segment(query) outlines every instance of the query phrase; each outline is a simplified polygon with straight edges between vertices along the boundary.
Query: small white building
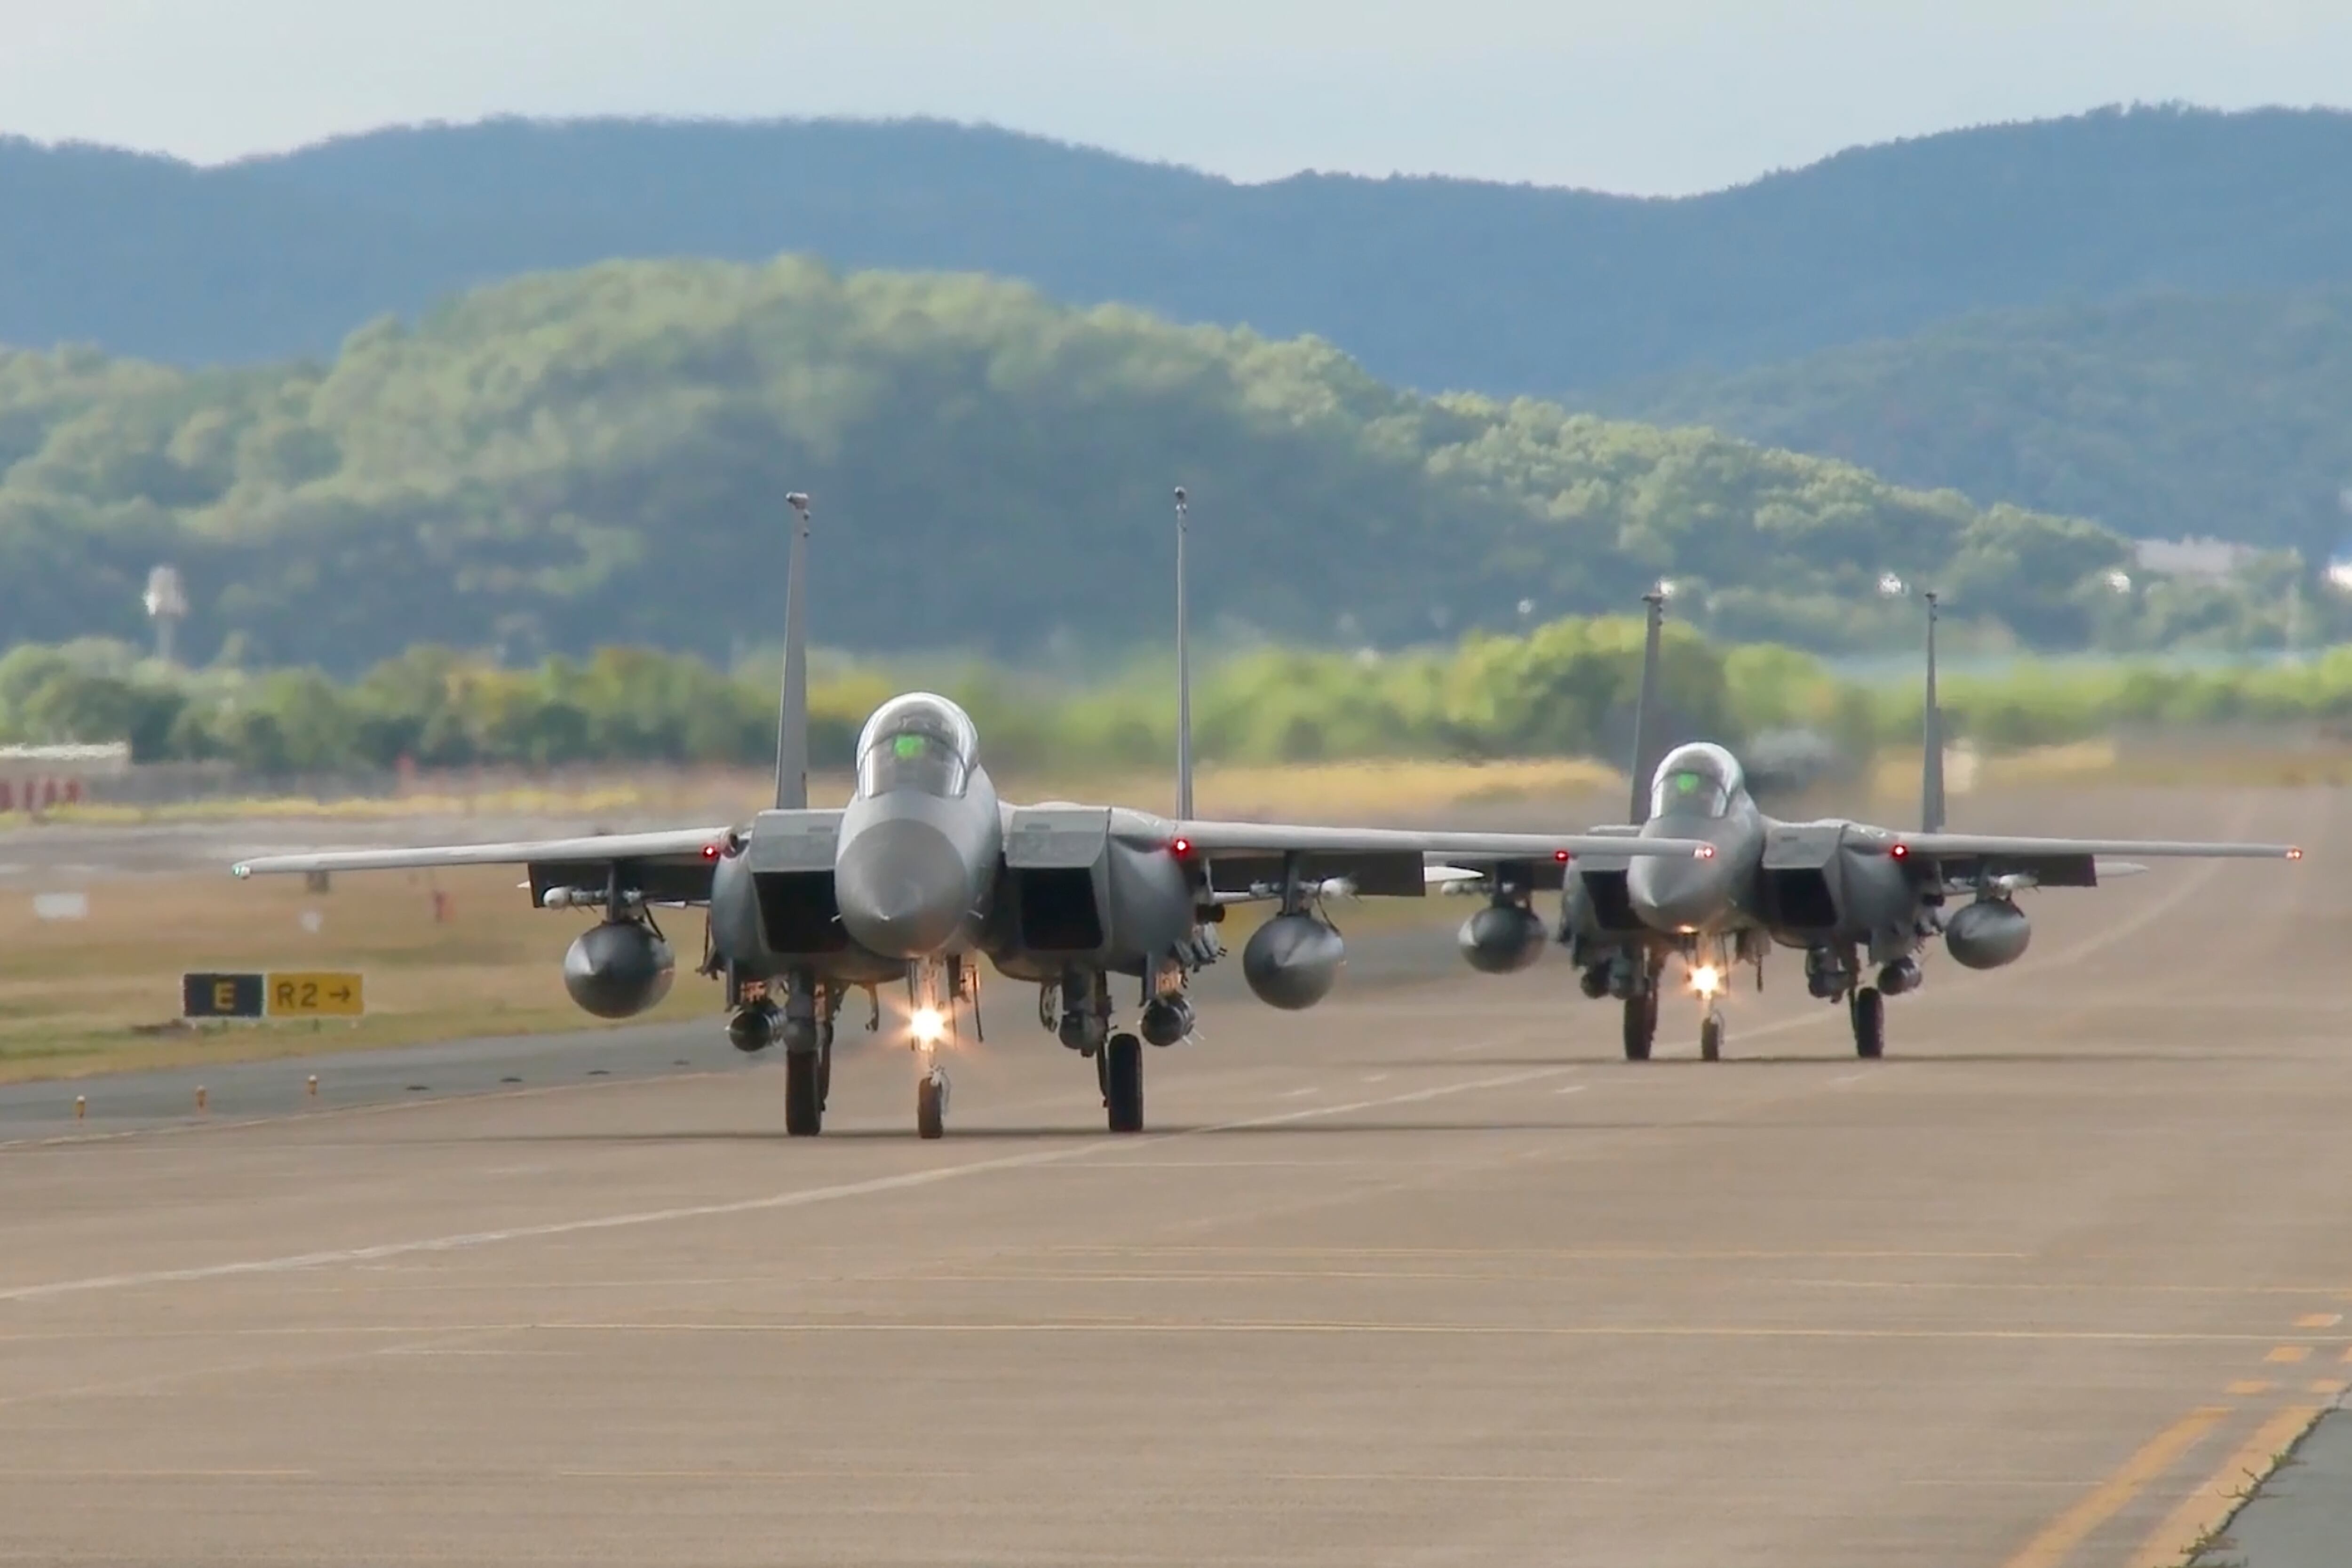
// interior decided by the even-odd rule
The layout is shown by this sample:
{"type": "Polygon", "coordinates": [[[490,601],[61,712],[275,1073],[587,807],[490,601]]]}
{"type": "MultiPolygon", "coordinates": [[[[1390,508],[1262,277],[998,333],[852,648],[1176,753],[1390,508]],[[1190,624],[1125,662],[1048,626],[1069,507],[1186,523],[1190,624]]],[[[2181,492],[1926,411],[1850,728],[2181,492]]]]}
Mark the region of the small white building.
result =
{"type": "Polygon", "coordinates": [[[95,744],[0,745],[0,813],[32,812],[78,803],[86,797],[89,780],[124,775],[131,767],[130,747],[126,742],[95,744]]]}

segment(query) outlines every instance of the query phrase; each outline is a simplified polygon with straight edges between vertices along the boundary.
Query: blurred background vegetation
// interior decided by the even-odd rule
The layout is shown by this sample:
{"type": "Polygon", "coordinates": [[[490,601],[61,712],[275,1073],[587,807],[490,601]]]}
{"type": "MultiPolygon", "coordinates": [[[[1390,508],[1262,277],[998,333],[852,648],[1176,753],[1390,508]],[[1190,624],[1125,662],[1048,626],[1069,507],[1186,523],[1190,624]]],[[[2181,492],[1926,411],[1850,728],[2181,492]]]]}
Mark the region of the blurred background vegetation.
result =
{"type": "MultiPolygon", "coordinates": [[[[515,668],[433,647],[412,650],[341,682],[314,668],[165,668],[125,643],[19,647],[0,660],[0,742],[130,742],[137,761],[215,761],[254,777],[488,765],[546,769],[592,763],[759,764],[772,757],[777,671],[764,654],[730,670],[689,656],[621,647],[515,668]]],[[[1194,694],[1198,743],[1203,760],[1242,764],[1386,759],[1625,758],[1640,662],[1640,621],[1565,618],[1517,636],[1473,635],[1454,645],[1382,656],[1266,647],[1222,658],[1202,672],[1194,694]]],[[[845,767],[865,716],[891,693],[917,685],[950,694],[974,714],[990,763],[1001,767],[1164,764],[1173,757],[1172,674],[1164,659],[1145,657],[1082,682],[970,661],[867,662],[833,654],[819,659],[812,691],[814,758],[820,768],[845,767]]],[[[2352,716],[2352,648],[2298,664],[2013,663],[1991,672],[1949,674],[1944,689],[1952,734],[1993,750],[2050,745],[2105,735],[2131,723],[2199,727],[2245,721],[2336,722],[2352,716]]],[[[1814,656],[1776,645],[1724,645],[1670,624],[1662,674],[1668,733],[1770,749],[1770,739],[1799,732],[1851,759],[1917,739],[1921,707],[1916,672],[1842,673],[1814,656]]]]}

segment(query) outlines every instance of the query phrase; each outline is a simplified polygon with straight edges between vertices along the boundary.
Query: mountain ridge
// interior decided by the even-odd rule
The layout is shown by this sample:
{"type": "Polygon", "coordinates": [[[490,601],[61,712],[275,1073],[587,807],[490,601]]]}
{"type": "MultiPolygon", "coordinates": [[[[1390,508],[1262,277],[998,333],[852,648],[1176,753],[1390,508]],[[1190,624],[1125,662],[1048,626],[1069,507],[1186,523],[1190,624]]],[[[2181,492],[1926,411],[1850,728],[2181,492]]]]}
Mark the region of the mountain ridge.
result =
{"type": "Polygon", "coordinates": [[[754,260],[813,251],[837,267],[982,272],[1023,280],[1069,304],[1129,303],[1171,319],[1328,339],[1384,379],[1424,389],[1558,396],[1679,370],[1741,368],[1917,328],[1974,310],[2121,297],[2144,289],[2267,289],[2352,278],[2352,112],[2134,108],[1884,142],[1700,196],[1650,197],[1434,177],[1302,174],[1257,184],[1013,132],[928,121],[500,121],[386,130],[204,169],[145,154],[0,142],[0,199],[21,219],[0,236],[0,342],[93,342],[112,353],[189,364],[327,356],[353,328],[505,277],[636,256],[754,260]]]}

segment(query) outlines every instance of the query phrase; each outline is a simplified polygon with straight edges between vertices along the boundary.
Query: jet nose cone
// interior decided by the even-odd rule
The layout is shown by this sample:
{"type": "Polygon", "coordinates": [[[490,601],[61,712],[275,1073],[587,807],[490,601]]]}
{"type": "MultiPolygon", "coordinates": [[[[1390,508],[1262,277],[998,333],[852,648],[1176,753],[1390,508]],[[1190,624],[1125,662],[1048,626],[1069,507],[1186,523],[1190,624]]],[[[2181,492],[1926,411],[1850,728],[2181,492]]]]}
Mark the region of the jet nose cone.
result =
{"type": "Polygon", "coordinates": [[[844,924],[852,939],[869,951],[887,957],[910,958],[937,952],[953,935],[972,901],[968,870],[949,837],[929,823],[903,818],[873,822],[856,832],[843,850],[835,871],[836,897],[844,924]]]}
{"type": "Polygon", "coordinates": [[[1628,871],[1627,890],[1635,912],[1648,926],[1665,931],[1705,930],[1718,920],[1724,902],[1723,881],[1716,862],[1659,858],[1635,860],[1628,871]]]}

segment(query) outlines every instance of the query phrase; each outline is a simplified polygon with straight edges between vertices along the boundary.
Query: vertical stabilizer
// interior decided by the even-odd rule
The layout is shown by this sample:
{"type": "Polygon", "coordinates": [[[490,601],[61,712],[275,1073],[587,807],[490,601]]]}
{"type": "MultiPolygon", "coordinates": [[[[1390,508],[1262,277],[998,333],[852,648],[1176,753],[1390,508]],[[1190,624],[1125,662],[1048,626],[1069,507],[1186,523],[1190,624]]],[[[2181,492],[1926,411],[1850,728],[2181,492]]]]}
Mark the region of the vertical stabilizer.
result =
{"type": "Polygon", "coordinates": [[[1177,667],[1176,814],[1179,820],[1192,820],[1194,814],[1190,678],[1188,636],[1187,570],[1188,497],[1181,485],[1173,490],[1176,519],[1176,656],[1177,667]]]}
{"type": "Polygon", "coordinates": [[[775,800],[777,809],[808,808],[809,732],[806,619],[806,573],[810,527],[809,498],[796,491],[785,497],[793,514],[787,567],[783,670],[779,709],[775,800]]]}
{"type": "Polygon", "coordinates": [[[1921,831],[1930,833],[1941,831],[1946,820],[1945,750],[1942,717],[1937,695],[1936,632],[1938,609],[1938,595],[1931,591],[1924,594],[1927,613],[1926,652],[1926,686],[1923,710],[1923,757],[1921,831]]]}
{"type": "Polygon", "coordinates": [[[1642,669],[1635,708],[1630,788],[1629,822],[1637,826],[1646,823],[1649,814],[1651,774],[1654,763],[1652,727],[1657,695],[1664,614],[1667,595],[1664,584],[1643,595],[1647,615],[1642,669]]]}

